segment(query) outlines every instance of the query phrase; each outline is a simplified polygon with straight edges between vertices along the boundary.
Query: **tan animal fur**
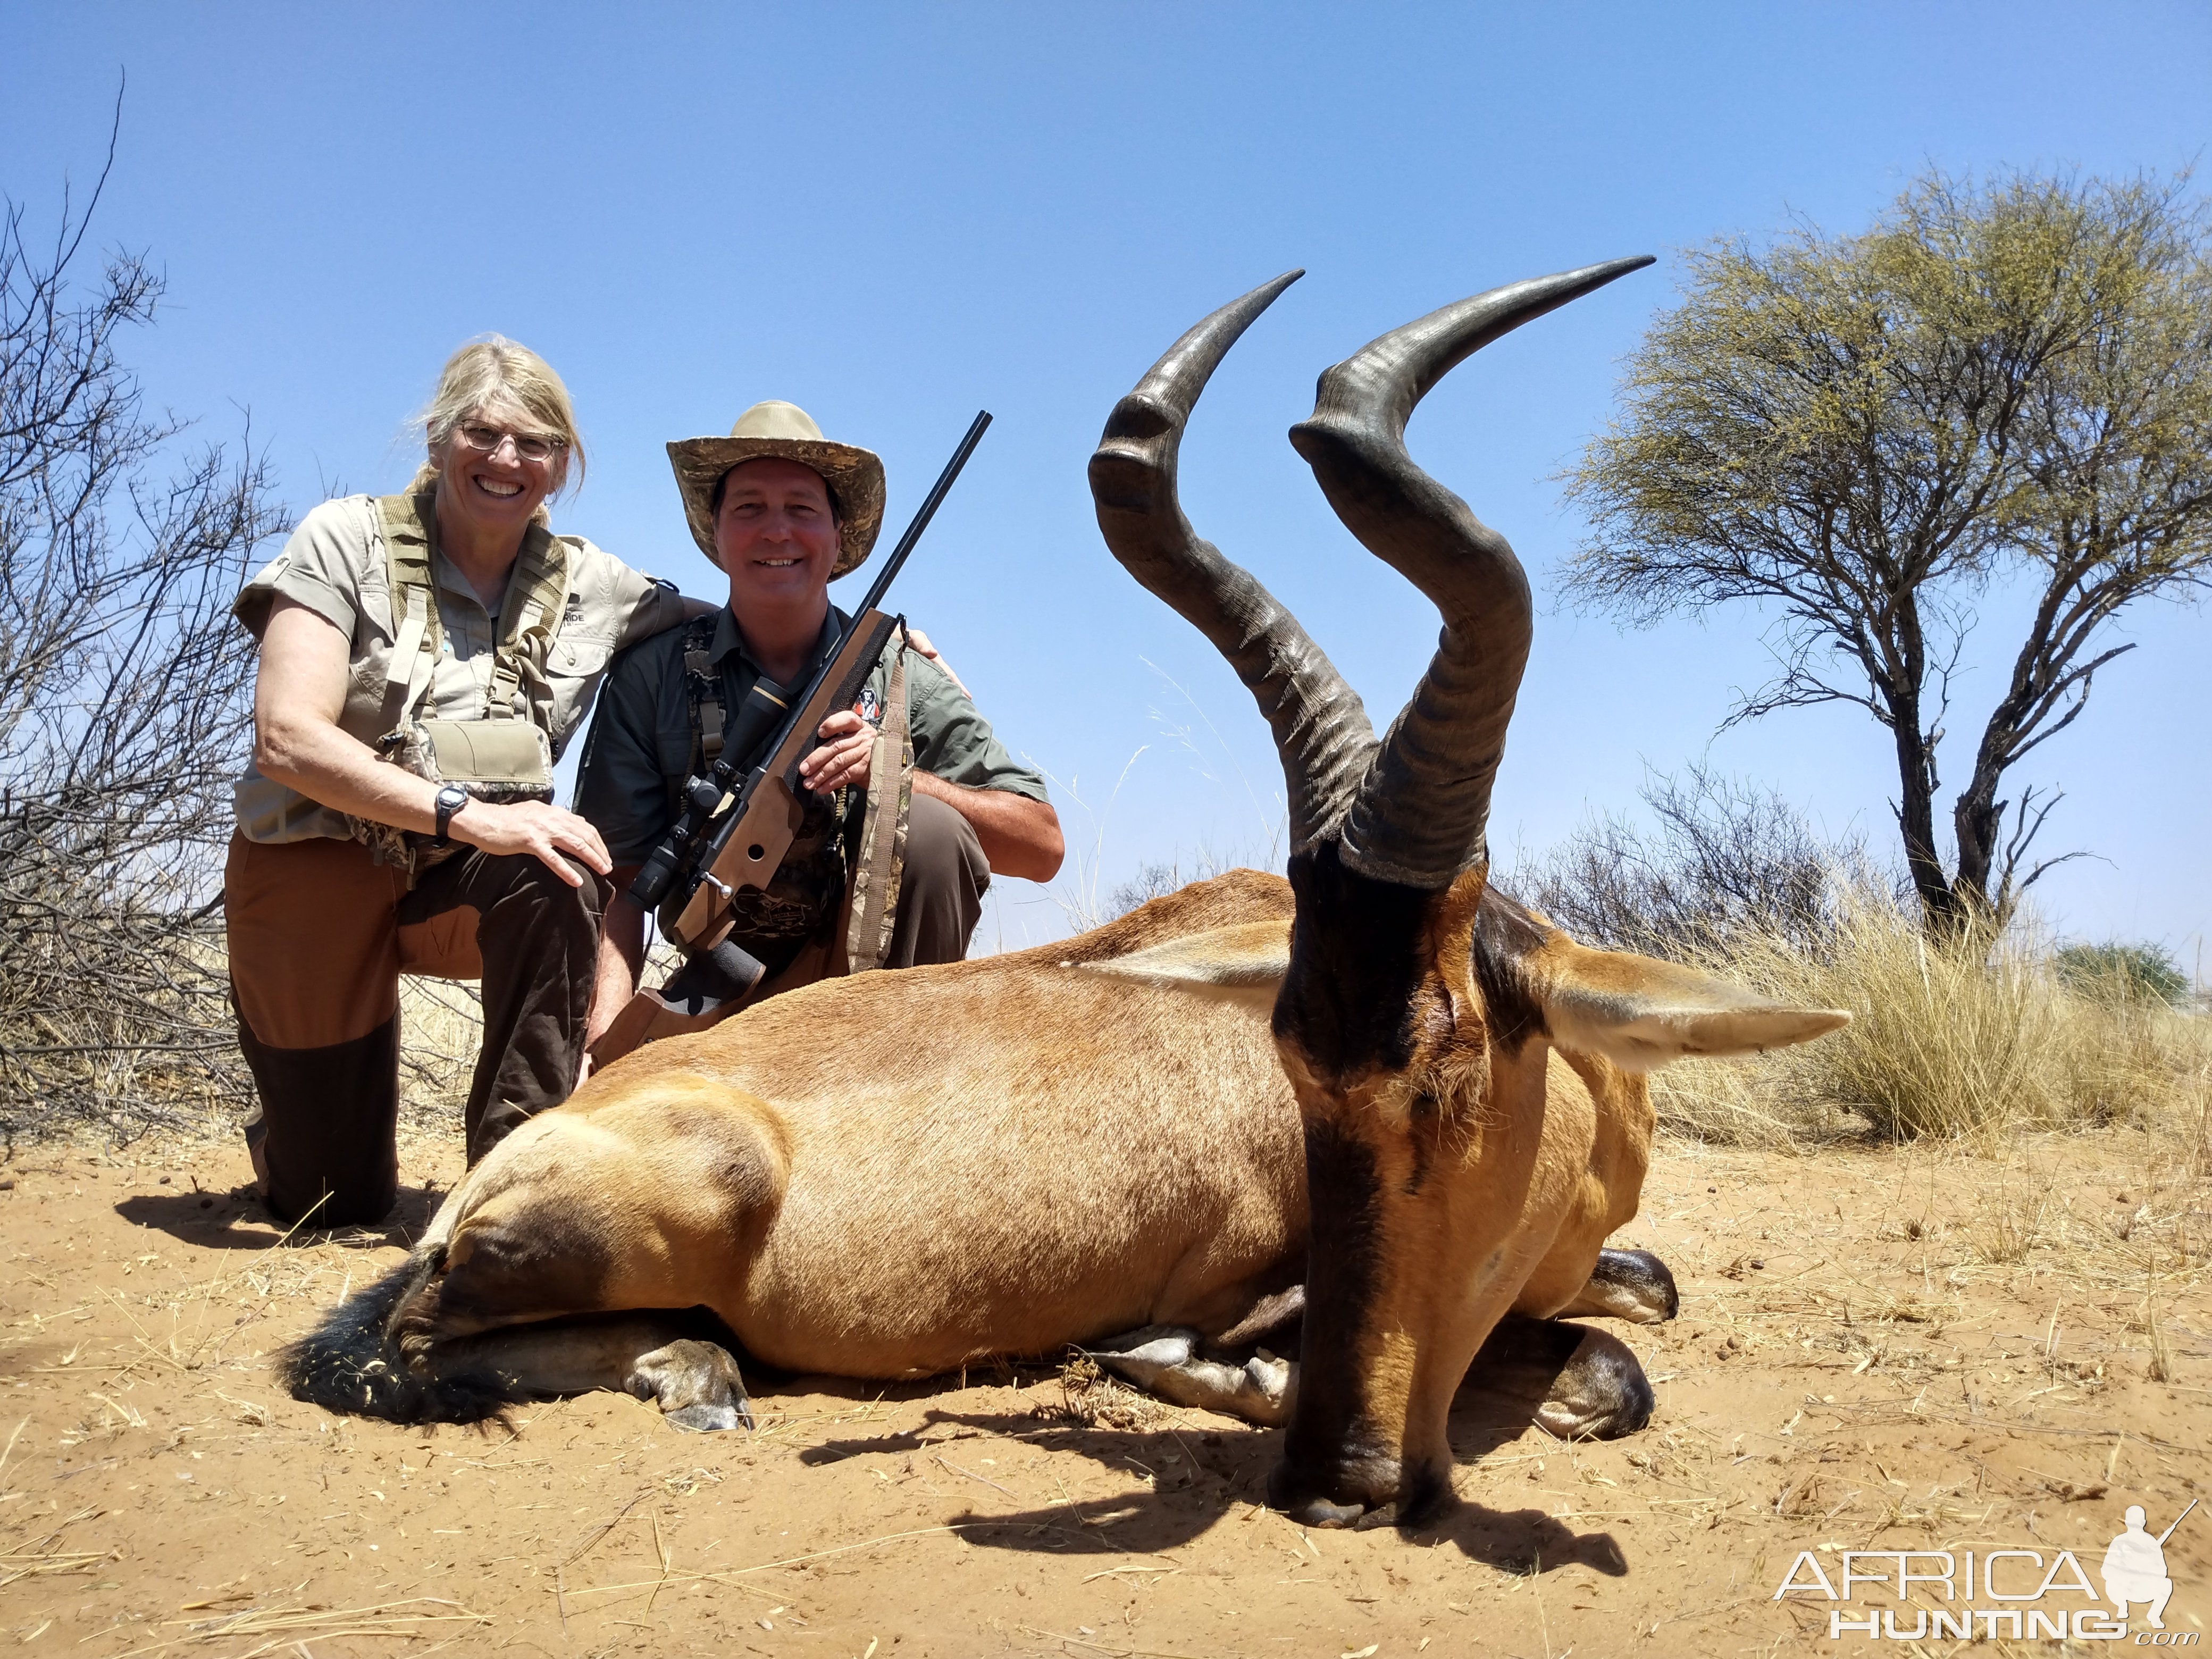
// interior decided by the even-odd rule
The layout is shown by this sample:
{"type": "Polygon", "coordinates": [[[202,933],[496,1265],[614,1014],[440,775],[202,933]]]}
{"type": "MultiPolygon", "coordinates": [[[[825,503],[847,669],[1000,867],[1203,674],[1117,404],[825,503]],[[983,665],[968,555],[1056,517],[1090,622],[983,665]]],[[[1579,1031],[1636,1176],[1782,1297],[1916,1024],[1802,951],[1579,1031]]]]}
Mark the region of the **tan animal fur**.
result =
{"type": "MultiPolygon", "coordinates": [[[[417,1369],[492,1364],[522,1390],[624,1386],[639,1346],[608,1345],[597,1326],[543,1327],[574,1316],[706,1305],[756,1358],[792,1370],[883,1378],[932,1375],[994,1355],[1045,1355],[1133,1328],[1169,1324],[1218,1334],[1303,1273],[1308,1220],[1298,1114],[1263,1017],[1264,1000],[1211,994],[1224,970],[1271,988],[1286,961],[1291,892],[1280,878],[1240,871],[1172,895],[1074,941],[968,963],[820,984],[772,1000],[709,1032],[654,1044],[617,1064],[515,1134],[454,1189],[416,1252],[436,1265],[392,1311],[392,1328],[417,1369]],[[503,1346],[496,1333],[538,1327],[503,1346]]],[[[1536,1050],[1547,1104],[1457,1148],[1490,1173],[1474,1206],[1516,1232],[1516,1248],[1482,1283],[1521,1312],[1544,1317],[1569,1305],[1589,1279],[1605,1237],[1634,1213],[1652,1126],[1644,1079],[1603,1060],[1536,1050]]],[[[635,1326],[648,1349],[667,1333],[635,1326]]]]}

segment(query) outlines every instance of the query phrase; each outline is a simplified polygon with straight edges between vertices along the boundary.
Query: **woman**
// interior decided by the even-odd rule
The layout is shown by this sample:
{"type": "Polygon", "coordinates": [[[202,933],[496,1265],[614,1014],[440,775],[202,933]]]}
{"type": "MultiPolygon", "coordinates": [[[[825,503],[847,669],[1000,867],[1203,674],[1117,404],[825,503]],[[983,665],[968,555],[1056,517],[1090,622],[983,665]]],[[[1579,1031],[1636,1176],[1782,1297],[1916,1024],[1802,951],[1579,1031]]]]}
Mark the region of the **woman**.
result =
{"type": "Polygon", "coordinates": [[[452,356],[423,419],[428,459],[403,496],[332,500],[314,509],[241,594],[235,613],[260,641],[252,764],[239,786],[225,890],[234,1003],[260,1102],[245,1132],[264,1200],[279,1219],[325,1226],[374,1222],[397,1195],[398,975],[404,970],[483,981],[484,1035],[465,1119],[471,1164],[526,1118],[563,1099],[576,1080],[610,860],[599,835],[583,819],[551,805],[550,770],[615,652],[685,619],[681,596],[577,538],[550,535],[544,505],[585,462],[567,389],[544,360],[514,343],[488,336],[452,356]]]}

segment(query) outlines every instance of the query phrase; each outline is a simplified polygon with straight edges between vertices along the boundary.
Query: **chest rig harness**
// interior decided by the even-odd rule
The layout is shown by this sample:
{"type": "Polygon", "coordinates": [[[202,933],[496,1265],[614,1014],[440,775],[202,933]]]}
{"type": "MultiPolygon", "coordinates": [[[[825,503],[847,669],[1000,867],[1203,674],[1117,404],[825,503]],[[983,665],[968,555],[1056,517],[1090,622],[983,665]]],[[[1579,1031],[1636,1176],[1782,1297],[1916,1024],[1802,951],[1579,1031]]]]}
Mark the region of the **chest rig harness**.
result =
{"type": "MultiPolygon", "coordinates": [[[[516,703],[551,705],[545,675],[547,659],[567,611],[568,568],[566,544],[538,523],[528,526],[495,623],[493,662],[483,717],[465,720],[422,719],[445,645],[432,568],[433,495],[381,496],[376,504],[386,558],[394,642],[388,665],[383,716],[386,730],[374,745],[382,757],[432,782],[459,784],[475,799],[497,804],[554,799],[550,737],[516,703]]],[[[428,836],[357,817],[348,817],[352,835],[368,846],[375,862],[405,868],[410,879],[458,849],[433,846],[428,836]]]]}

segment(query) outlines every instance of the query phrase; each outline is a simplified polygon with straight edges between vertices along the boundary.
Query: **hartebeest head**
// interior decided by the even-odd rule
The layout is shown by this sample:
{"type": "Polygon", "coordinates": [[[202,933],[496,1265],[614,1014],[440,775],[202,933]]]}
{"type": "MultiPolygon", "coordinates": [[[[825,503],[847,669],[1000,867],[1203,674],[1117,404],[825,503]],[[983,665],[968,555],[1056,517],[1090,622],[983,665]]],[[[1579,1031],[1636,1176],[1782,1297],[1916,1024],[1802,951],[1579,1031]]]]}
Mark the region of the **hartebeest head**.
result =
{"type": "MultiPolygon", "coordinates": [[[[1451,367],[1512,328],[1651,261],[1632,258],[1502,288],[1452,305],[1381,337],[1321,376],[1316,410],[1290,436],[1346,526],[1437,605],[1444,624],[1437,652],[1407,706],[1378,743],[1359,700],[1298,624],[1249,574],[1194,533],[1176,495],[1178,442],[1197,397],[1231,344],[1301,272],[1287,273],[1218,311],[1188,332],[1114,410],[1089,471],[1103,533],[1121,563],[1209,637],[1253,692],[1273,729],[1285,772],[1296,914],[1272,1018],[1278,1048],[1304,1115],[1312,1220],[1301,1382],[1271,1500],[1319,1520],[1342,1520],[1393,1498],[1411,1519],[1449,1494],[1449,1402],[1477,1348],[1553,1244],[1577,1170],[1546,1164],[1546,1072],[1553,1043],[1639,1073],[1684,1053],[1744,1052],[1818,1035],[1844,1016],[1772,1006],[1705,976],[1647,959],[1584,950],[1488,890],[1486,830],[1491,793],[1533,633],[1529,586],[1510,544],[1409,459],[1402,435],[1415,404],[1451,367]]],[[[1246,962],[1174,971],[1249,985],[1269,977],[1267,963],[1246,962]]]]}

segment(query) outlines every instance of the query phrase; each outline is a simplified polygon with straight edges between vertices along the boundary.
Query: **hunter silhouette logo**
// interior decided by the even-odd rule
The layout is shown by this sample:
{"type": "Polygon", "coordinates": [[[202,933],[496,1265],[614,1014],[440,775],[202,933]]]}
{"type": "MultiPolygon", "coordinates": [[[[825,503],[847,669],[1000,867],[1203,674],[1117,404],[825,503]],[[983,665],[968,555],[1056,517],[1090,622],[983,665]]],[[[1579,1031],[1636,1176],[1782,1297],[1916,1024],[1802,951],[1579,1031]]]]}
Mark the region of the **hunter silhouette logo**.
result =
{"type": "Polygon", "coordinates": [[[2153,1629],[2164,1630],[2163,1612],[2174,1588],[2164,1565],[2163,1546],[2196,1504],[2194,1498],[2171,1526],[2154,1538],[2147,1533],[2145,1510],[2140,1506],[2129,1506],[2124,1514],[2125,1530],[2112,1540],[2105,1555],[2101,1572],[2108,1599],[2117,1607],[2120,1619],[2126,1620],[2130,1602],[2147,1603],[2147,1621],[2153,1629]]]}
{"type": "Polygon", "coordinates": [[[1814,1550],[1799,1551],[1771,1599],[1808,1594],[1832,1602],[1854,1604],[1861,1588],[1881,1584],[1894,1605],[1831,1607],[1827,1636],[1911,1642],[1932,1638],[2120,1641],[2130,1636],[2130,1607],[2142,1607],[2147,1629],[2135,1635],[2135,1645],[2195,1647],[2202,1639],[2195,1631],[2167,1633],[2163,1616],[2175,1588],[2167,1571],[2162,1547],[2197,1504],[2193,1499],[2162,1533],[2151,1534],[2143,1507],[2130,1506],[2101,1559],[2102,1597],[2073,1551],[2005,1548],[1986,1551],[1840,1551],[1840,1573],[1832,1580],[1814,1550]],[[2087,1605],[2069,1605],[2064,1597],[2075,1597],[2087,1605]]]}

